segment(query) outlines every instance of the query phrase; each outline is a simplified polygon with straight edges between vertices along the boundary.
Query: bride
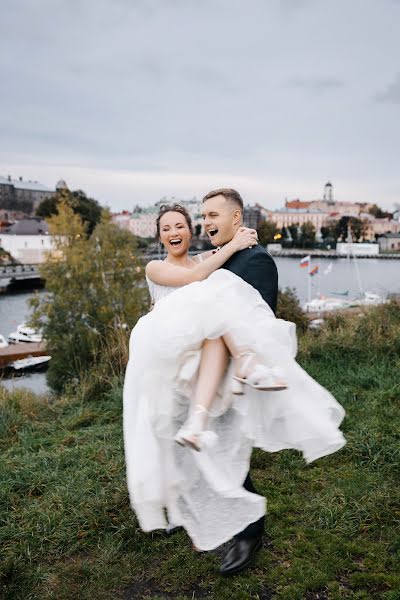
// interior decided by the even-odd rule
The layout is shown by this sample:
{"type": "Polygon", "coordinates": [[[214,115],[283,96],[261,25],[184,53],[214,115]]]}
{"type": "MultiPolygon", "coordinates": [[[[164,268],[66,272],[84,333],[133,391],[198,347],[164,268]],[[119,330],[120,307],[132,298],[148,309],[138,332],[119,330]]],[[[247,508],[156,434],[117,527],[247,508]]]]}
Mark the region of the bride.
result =
{"type": "Polygon", "coordinates": [[[162,206],[157,221],[157,236],[168,251],[165,261],[151,261],[146,268],[146,277],[154,309],[138,321],[132,332],[124,388],[124,437],[128,487],[131,504],[144,531],[167,527],[168,521],[185,528],[198,549],[209,550],[221,545],[265,514],[265,498],[244,489],[243,482],[249,469],[252,447],[258,447],[270,452],[290,448],[300,450],[308,463],[343,447],[345,441],[338,427],[344,416],[344,410],[329,393],[310,377],[295,361],[296,341],[294,324],[276,318],[257,290],[230,271],[220,268],[234,253],[257,244],[256,231],[240,227],[231,241],[219,249],[190,258],[188,253],[192,232],[191,218],[182,206],[162,206]]]}

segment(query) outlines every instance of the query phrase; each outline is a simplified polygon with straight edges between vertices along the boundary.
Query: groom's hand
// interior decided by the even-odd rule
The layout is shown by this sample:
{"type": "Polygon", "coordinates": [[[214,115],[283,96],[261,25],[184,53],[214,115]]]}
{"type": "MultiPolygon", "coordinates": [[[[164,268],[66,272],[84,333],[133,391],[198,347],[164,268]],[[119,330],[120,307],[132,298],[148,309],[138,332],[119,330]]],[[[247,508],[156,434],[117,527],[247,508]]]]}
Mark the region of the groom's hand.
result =
{"type": "Polygon", "coordinates": [[[245,227],[240,227],[237,231],[232,239],[232,243],[236,247],[235,251],[239,251],[246,248],[250,248],[258,244],[258,236],[256,230],[245,227]]]}

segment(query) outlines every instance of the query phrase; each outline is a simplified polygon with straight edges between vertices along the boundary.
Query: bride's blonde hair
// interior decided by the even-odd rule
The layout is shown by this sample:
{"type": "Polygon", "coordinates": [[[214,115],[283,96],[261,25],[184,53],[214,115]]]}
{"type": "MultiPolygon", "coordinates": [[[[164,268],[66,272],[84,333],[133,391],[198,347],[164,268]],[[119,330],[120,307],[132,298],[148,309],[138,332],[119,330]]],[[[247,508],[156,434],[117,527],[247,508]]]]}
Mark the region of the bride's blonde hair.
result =
{"type": "Polygon", "coordinates": [[[156,221],[156,239],[160,241],[160,221],[163,215],[169,212],[177,212],[183,215],[186,221],[191,235],[193,236],[193,231],[192,220],[187,210],[182,206],[178,204],[173,204],[171,205],[165,204],[160,206],[159,212],[156,221]]]}

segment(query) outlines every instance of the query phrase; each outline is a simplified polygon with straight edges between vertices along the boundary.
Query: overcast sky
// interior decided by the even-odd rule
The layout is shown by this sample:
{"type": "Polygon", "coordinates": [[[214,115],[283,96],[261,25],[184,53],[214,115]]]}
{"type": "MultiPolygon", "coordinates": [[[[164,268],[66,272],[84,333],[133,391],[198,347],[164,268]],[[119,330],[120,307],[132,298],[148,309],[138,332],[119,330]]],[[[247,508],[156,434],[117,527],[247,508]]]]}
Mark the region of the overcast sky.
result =
{"type": "Polygon", "coordinates": [[[0,65],[0,174],[36,179],[52,188],[61,176],[73,190],[80,188],[115,210],[156,202],[161,196],[200,197],[214,187],[237,187],[247,203],[261,202],[265,207],[280,207],[286,198],[314,199],[320,197],[326,180],[332,180],[337,200],[372,201],[390,209],[400,198],[400,0],[3,0],[1,6],[0,65]]]}

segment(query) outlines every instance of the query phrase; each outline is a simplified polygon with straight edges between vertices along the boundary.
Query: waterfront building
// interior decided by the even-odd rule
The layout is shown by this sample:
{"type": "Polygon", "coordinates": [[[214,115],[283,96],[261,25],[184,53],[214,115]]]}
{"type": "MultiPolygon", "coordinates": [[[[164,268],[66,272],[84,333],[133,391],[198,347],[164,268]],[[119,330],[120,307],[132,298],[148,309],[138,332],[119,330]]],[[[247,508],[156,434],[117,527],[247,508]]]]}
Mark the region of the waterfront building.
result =
{"type": "MultiPolygon", "coordinates": [[[[24,216],[32,216],[41,202],[47,198],[53,197],[57,191],[51,189],[36,181],[26,181],[21,177],[13,180],[9,174],[6,178],[0,176],[0,218],[6,220],[11,221],[24,216]]],[[[57,185],[63,184],[66,186],[65,182],[61,180],[57,185]]]]}
{"type": "Polygon", "coordinates": [[[380,251],[385,251],[389,252],[391,251],[393,252],[400,251],[400,232],[395,234],[385,234],[378,237],[377,241],[379,245],[380,251]]]}
{"type": "Polygon", "coordinates": [[[129,229],[135,236],[146,238],[154,238],[156,234],[156,220],[158,212],[158,208],[154,206],[149,207],[136,207],[131,215],[129,222],[129,229]]]}
{"type": "Polygon", "coordinates": [[[321,227],[328,225],[330,214],[319,209],[301,208],[283,208],[272,211],[264,209],[263,213],[266,219],[274,223],[278,229],[287,228],[293,225],[301,226],[306,223],[312,223],[318,236],[321,232],[321,227]]]}
{"type": "Polygon", "coordinates": [[[131,214],[128,210],[124,210],[118,213],[113,213],[111,216],[111,222],[113,223],[122,229],[129,230],[130,230],[130,224],[131,214]]]}
{"type": "Polygon", "coordinates": [[[253,206],[247,205],[244,209],[243,222],[246,227],[252,228],[258,230],[262,222],[265,221],[265,214],[262,206],[258,204],[253,206]]]}
{"type": "Polygon", "coordinates": [[[400,222],[395,220],[388,217],[384,218],[376,218],[369,214],[361,214],[360,217],[363,222],[363,236],[365,240],[371,240],[375,241],[378,237],[386,234],[390,234],[391,235],[400,233],[400,222]]]}
{"type": "Polygon", "coordinates": [[[156,221],[160,207],[164,204],[178,204],[185,207],[191,217],[194,231],[197,236],[203,234],[203,228],[201,212],[201,202],[195,198],[189,199],[182,199],[174,197],[169,197],[165,196],[152,206],[148,207],[144,207],[136,206],[130,216],[129,223],[129,230],[135,235],[139,237],[151,238],[155,238],[156,234],[156,221]]]}
{"type": "Polygon", "coordinates": [[[39,218],[33,218],[29,219],[22,219],[8,228],[5,232],[0,233],[0,246],[5,250],[17,261],[23,264],[38,264],[44,262],[48,254],[53,248],[53,238],[48,232],[48,227],[47,222],[39,218]]]}
{"type": "Polygon", "coordinates": [[[336,251],[339,256],[365,256],[378,255],[380,250],[379,244],[375,243],[338,242],[336,246],[336,251]]]}
{"type": "Polygon", "coordinates": [[[202,202],[195,197],[188,199],[184,199],[173,196],[165,196],[157,202],[155,206],[159,209],[163,204],[178,204],[184,207],[188,212],[191,218],[194,232],[198,231],[199,236],[200,235],[204,234],[203,222],[202,217],[202,202]]]}
{"type": "Polygon", "coordinates": [[[332,183],[328,181],[324,187],[323,194],[323,198],[309,201],[302,201],[299,199],[289,201],[285,201],[285,209],[321,210],[320,211],[337,215],[338,220],[343,216],[358,216],[369,211],[373,204],[365,202],[363,203],[356,202],[338,201],[334,199],[332,183]]]}

